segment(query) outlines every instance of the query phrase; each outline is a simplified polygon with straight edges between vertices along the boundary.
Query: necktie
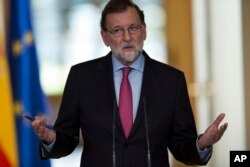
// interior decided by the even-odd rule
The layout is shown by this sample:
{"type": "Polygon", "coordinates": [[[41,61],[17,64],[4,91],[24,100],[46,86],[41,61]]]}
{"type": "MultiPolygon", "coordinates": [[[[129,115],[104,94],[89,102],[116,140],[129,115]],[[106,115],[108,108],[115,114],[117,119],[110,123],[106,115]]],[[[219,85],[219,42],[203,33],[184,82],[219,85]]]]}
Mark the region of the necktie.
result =
{"type": "Polygon", "coordinates": [[[125,136],[127,138],[129,134],[133,124],[133,122],[132,117],[133,119],[132,112],[133,107],[132,100],[132,92],[129,80],[128,81],[128,76],[132,69],[133,68],[127,67],[125,67],[121,70],[123,70],[123,77],[120,88],[119,103],[119,112],[121,121],[125,136]]]}

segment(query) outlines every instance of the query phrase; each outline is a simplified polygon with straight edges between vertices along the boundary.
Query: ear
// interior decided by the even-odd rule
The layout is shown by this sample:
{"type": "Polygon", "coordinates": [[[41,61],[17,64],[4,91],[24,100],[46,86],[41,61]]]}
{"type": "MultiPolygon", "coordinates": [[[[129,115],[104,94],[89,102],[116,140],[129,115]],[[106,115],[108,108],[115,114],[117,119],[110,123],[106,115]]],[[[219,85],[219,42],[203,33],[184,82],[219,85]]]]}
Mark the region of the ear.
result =
{"type": "Polygon", "coordinates": [[[102,39],[104,43],[108,48],[110,45],[109,37],[106,31],[102,30],[101,29],[101,33],[102,39]]]}
{"type": "Polygon", "coordinates": [[[147,33],[146,29],[147,31],[146,27],[146,23],[144,23],[143,32],[144,36],[144,40],[146,40],[147,34],[147,33]]]}

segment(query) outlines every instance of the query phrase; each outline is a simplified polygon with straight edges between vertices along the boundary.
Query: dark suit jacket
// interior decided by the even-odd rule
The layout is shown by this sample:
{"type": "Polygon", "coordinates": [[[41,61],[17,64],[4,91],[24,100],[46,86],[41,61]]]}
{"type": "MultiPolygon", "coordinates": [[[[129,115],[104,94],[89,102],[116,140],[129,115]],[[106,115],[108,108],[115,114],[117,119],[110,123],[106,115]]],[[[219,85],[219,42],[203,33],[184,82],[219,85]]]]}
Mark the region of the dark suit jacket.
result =
{"type": "MultiPolygon", "coordinates": [[[[169,167],[167,147],[178,161],[188,164],[203,164],[197,152],[196,145],[197,133],[188,95],[184,74],[178,70],[165,64],[152,60],[144,51],[145,63],[142,86],[141,96],[137,115],[131,132],[127,140],[125,139],[118,114],[116,112],[115,150],[116,156],[116,167],[147,167],[147,146],[145,128],[145,117],[143,103],[143,98],[145,98],[147,111],[148,123],[148,129],[152,167],[169,167]]],[[[81,167],[112,167],[112,127],[115,96],[112,67],[111,52],[107,56],[73,66],[70,71],[66,84],[60,109],[57,121],[54,126],[57,134],[55,145],[51,152],[45,152],[46,158],[57,158],[68,155],[75,149],[79,141],[79,128],[81,128],[82,136],[84,140],[84,146],[81,159],[81,167]]]]}

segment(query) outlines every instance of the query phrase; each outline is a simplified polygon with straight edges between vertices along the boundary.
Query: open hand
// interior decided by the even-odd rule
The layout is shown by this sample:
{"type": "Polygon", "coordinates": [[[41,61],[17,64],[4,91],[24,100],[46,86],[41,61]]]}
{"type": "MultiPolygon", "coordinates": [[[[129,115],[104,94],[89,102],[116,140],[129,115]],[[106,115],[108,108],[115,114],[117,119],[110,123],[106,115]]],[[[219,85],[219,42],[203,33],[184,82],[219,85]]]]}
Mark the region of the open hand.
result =
{"type": "Polygon", "coordinates": [[[224,113],[221,113],[216,119],[206,130],[203,135],[199,138],[198,143],[199,147],[202,149],[209,148],[207,147],[211,146],[220,140],[227,128],[228,124],[226,123],[220,126],[221,121],[224,119],[225,115],[224,113]]]}

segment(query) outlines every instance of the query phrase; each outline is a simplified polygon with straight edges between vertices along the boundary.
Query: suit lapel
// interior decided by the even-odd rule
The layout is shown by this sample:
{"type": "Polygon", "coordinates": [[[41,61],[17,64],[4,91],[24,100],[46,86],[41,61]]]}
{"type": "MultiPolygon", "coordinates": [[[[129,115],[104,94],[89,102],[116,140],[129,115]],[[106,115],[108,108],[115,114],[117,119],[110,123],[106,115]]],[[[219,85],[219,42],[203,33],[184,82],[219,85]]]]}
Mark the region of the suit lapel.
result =
{"type": "MultiPolygon", "coordinates": [[[[97,84],[104,101],[107,104],[108,114],[113,117],[114,111],[115,110],[116,122],[116,126],[119,132],[119,136],[117,133],[116,137],[120,136],[119,137],[120,139],[124,137],[123,132],[123,131],[118,113],[117,101],[116,100],[114,84],[112,60],[112,53],[110,52],[97,66],[96,70],[97,70],[95,77],[95,81],[97,84]],[[115,102],[115,106],[114,105],[115,102]]],[[[107,130],[112,131],[112,127],[111,127],[107,130]]]]}
{"type": "Polygon", "coordinates": [[[143,52],[143,54],[145,57],[145,64],[143,76],[142,86],[141,90],[141,94],[140,98],[139,105],[136,118],[130,135],[131,136],[133,135],[138,127],[144,120],[144,108],[143,99],[145,99],[147,109],[148,108],[150,108],[151,104],[154,99],[155,93],[156,93],[158,88],[159,88],[160,83],[160,79],[157,74],[158,74],[157,70],[156,69],[154,65],[153,67],[153,60],[145,53],[147,52],[143,52]]]}
{"type": "Polygon", "coordinates": [[[97,84],[101,94],[108,107],[108,110],[109,108],[112,113],[113,99],[115,99],[114,86],[113,74],[112,67],[111,53],[109,53],[97,66],[96,70],[97,70],[95,77],[95,81],[97,84]]]}

